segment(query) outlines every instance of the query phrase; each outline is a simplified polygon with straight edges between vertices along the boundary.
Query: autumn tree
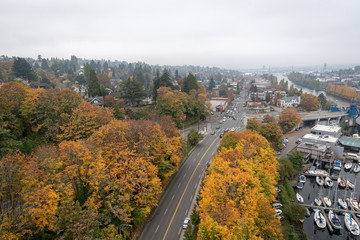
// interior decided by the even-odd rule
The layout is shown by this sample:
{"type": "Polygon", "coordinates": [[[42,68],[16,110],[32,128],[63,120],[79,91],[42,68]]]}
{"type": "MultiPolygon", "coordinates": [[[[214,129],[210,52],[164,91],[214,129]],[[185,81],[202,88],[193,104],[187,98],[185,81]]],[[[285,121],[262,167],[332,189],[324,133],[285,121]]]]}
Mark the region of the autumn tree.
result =
{"type": "Polygon", "coordinates": [[[264,123],[266,123],[275,122],[276,124],[276,120],[275,117],[272,116],[268,114],[264,116],[263,119],[264,123]]]}
{"type": "Polygon", "coordinates": [[[187,137],[189,139],[187,140],[190,146],[194,146],[204,137],[195,129],[191,129],[191,130],[188,135],[187,137]]]}
{"type": "Polygon", "coordinates": [[[300,115],[296,109],[294,108],[286,108],[279,116],[279,124],[284,134],[285,133],[286,133],[293,129],[295,126],[303,122],[300,115]]]}
{"type": "Polygon", "coordinates": [[[156,106],[158,111],[160,115],[166,115],[171,116],[174,121],[175,121],[177,125],[179,125],[184,116],[186,110],[185,108],[187,105],[188,100],[188,96],[185,93],[177,91],[173,91],[170,89],[166,87],[162,87],[158,89],[157,106],[156,106]]]}
{"type": "Polygon", "coordinates": [[[4,84],[0,89],[0,123],[2,128],[10,131],[9,133],[19,138],[22,136],[25,130],[21,114],[21,108],[26,97],[28,92],[28,87],[20,83],[16,82],[10,82],[4,84]]]}
{"type": "Polygon", "coordinates": [[[76,140],[90,137],[97,129],[106,124],[110,122],[113,118],[113,114],[109,109],[91,105],[90,103],[83,101],[73,112],[69,120],[64,125],[60,126],[60,133],[58,137],[60,141],[65,140],[76,140]]]}
{"type": "Polygon", "coordinates": [[[275,198],[276,193],[273,186],[276,182],[277,175],[276,166],[276,161],[274,153],[269,144],[263,137],[252,131],[245,131],[239,134],[231,132],[225,136],[234,140],[237,144],[226,147],[221,144],[219,150],[219,155],[215,155],[212,160],[212,164],[209,170],[200,193],[201,199],[199,203],[200,222],[198,235],[199,239],[260,239],[264,238],[275,239],[283,239],[279,228],[280,223],[275,214],[274,210],[270,204],[275,198]]]}
{"type": "Polygon", "coordinates": [[[105,87],[110,88],[111,86],[110,80],[107,74],[98,74],[97,77],[100,84],[101,85],[105,87]]]}
{"type": "Polygon", "coordinates": [[[314,111],[318,109],[319,107],[319,101],[317,97],[311,94],[305,93],[301,96],[300,106],[305,110],[308,111],[314,111]]]}
{"type": "Polygon", "coordinates": [[[277,121],[272,121],[268,123],[263,125],[262,125],[259,131],[262,136],[265,137],[270,144],[273,149],[276,150],[280,148],[282,144],[283,136],[282,132],[279,126],[276,122],[277,121]]]}
{"type": "Polygon", "coordinates": [[[262,125],[262,123],[258,120],[255,118],[251,119],[247,121],[246,129],[251,130],[259,131],[262,125]]]}

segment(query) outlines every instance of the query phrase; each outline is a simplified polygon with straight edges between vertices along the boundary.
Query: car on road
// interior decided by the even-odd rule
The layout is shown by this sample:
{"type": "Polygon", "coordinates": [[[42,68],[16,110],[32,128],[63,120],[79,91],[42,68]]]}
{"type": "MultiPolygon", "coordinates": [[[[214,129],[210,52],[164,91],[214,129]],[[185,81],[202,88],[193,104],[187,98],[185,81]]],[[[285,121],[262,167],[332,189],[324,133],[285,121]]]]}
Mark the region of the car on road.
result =
{"type": "Polygon", "coordinates": [[[211,135],[215,135],[215,131],[212,131],[211,135]]]}
{"type": "Polygon", "coordinates": [[[190,223],[190,217],[189,219],[188,217],[184,219],[184,222],[182,227],[183,229],[187,229],[188,227],[189,221],[190,223]]]}
{"type": "Polygon", "coordinates": [[[221,133],[219,136],[221,139],[224,135],[224,133],[221,133]]]}
{"type": "Polygon", "coordinates": [[[220,129],[220,128],[219,124],[217,127],[216,125],[216,129],[220,129]]]}

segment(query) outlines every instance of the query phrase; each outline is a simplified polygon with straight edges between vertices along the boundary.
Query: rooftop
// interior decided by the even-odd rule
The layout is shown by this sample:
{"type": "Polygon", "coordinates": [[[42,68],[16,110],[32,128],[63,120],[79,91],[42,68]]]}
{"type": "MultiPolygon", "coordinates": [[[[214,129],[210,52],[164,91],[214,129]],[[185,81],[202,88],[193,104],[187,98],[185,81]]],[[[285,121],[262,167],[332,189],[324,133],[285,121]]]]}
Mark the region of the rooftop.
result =
{"type": "Polygon", "coordinates": [[[305,135],[304,134],[303,139],[309,139],[318,141],[322,141],[332,143],[336,143],[338,140],[338,138],[332,136],[324,135],[318,135],[309,133],[305,135]]]}
{"type": "Polygon", "coordinates": [[[321,144],[311,143],[305,142],[300,143],[297,147],[299,149],[297,150],[303,149],[314,150],[322,152],[325,152],[327,147],[325,146],[327,145],[321,144]]]}
{"type": "Polygon", "coordinates": [[[343,136],[339,138],[339,142],[344,146],[355,147],[360,148],[360,138],[351,137],[345,136],[343,136]]]}
{"type": "Polygon", "coordinates": [[[319,125],[315,125],[312,129],[311,127],[311,130],[321,131],[330,132],[336,133],[340,131],[341,131],[341,127],[337,126],[321,125],[317,124],[319,125]]]}
{"type": "Polygon", "coordinates": [[[294,100],[297,101],[299,100],[299,97],[293,96],[287,96],[289,97],[284,97],[280,100],[287,102],[290,102],[294,100]]]}

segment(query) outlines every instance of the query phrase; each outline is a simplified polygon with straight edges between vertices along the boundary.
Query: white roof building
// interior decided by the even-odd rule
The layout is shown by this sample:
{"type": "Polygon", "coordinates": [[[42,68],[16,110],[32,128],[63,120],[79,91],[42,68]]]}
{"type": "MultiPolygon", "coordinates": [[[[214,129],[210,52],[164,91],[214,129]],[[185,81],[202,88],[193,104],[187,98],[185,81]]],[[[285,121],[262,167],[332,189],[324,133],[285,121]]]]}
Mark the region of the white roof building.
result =
{"type": "Polygon", "coordinates": [[[312,129],[311,127],[311,133],[318,135],[324,135],[333,136],[339,138],[341,135],[341,127],[337,126],[321,125],[317,124],[319,125],[315,125],[312,129]]]}

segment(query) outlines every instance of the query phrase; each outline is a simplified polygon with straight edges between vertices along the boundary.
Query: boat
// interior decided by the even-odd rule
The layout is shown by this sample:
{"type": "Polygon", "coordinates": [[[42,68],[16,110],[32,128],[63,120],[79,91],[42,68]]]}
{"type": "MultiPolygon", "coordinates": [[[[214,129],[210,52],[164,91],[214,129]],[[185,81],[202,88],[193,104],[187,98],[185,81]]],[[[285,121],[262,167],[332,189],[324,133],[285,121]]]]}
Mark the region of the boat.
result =
{"type": "Polygon", "coordinates": [[[330,223],[334,228],[335,229],[342,229],[341,222],[339,218],[335,212],[332,211],[334,210],[329,210],[328,217],[330,223]]]}
{"type": "Polygon", "coordinates": [[[350,162],[346,162],[344,165],[345,170],[350,170],[352,166],[352,163],[350,162]]]}
{"type": "Polygon", "coordinates": [[[346,182],[344,178],[338,178],[338,186],[342,188],[345,188],[346,186],[346,182]]]}
{"type": "Polygon", "coordinates": [[[331,207],[331,200],[327,197],[323,197],[323,200],[326,206],[331,207]]]}
{"type": "Polygon", "coordinates": [[[345,213],[345,215],[344,219],[346,228],[350,231],[352,235],[358,236],[360,233],[359,227],[357,223],[353,219],[352,215],[348,213],[345,213]]]}
{"type": "Polygon", "coordinates": [[[296,193],[296,197],[298,201],[298,202],[303,203],[304,201],[303,197],[298,193],[296,193]]]}
{"type": "Polygon", "coordinates": [[[298,182],[297,187],[298,189],[302,189],[304,185],[302,182],[298,182]]]}
{"type": "Polygon", "coordinates": [[[314,219],[316,223],[316,225],[320,228],[325,228],[326,226],[326,221],[324,217],[320,211],[321,210],[316,209],[314,215],[314,219]]]}
{"type": "Polygon", "coordinates": [[[321,206],[322,202],[320,198],[318,197],[316,197],[314,201],[316,205],[321,206]]]}
{"type": "Polygon", "coordinates": [[[356,188],[355,187],[355,186],[351,181],[347,180],[347,186],[352,189],[356,188]]]}
{"type": "Polygon", "coordinates": [[[334,186],[333,185],[333,182],[331,178],[327,176],[325,179],[326,185],[330,187],[334,186]]]}
{"type": "Polygon", "coordinates": [[[355,198],[351,198],[349,201],[351,206],[353,207],[355,211],[359,211],[360,209],[359,204],[359,200],[355,198]]]}
{"type": "Polygon", "coordinates": [[[341,198],[339,198],[338,201],[339,204],[342,208],[347,210],[348,209],[348,205],[347,205],[346,201],[341,198]]]}
{"type": "Polygon", "coordinates": [[[299,182],[304,183],[306,182],[306,177],[304,175],[300,175],[299,180],[299,182]]]}
{"type": "Polygon", "coordinates": [[[337,160],[334,162],[334,164],[333,169],[336,170],[341,170],[341,161],[337,160]]]}
{"type": "Polygon", "coordinates": [[[360,171],[360,167],[359,164],[355,164],[353,171],[354,173],[358,173],[360,171]]]}
{"type": "Polygon", "coordinates": [[[321,186],[325,183],[324,182],[320,176],[317,176],[316,179],[316,183],[320,186],[321,186]]]}

